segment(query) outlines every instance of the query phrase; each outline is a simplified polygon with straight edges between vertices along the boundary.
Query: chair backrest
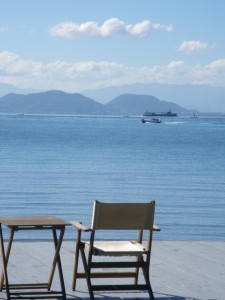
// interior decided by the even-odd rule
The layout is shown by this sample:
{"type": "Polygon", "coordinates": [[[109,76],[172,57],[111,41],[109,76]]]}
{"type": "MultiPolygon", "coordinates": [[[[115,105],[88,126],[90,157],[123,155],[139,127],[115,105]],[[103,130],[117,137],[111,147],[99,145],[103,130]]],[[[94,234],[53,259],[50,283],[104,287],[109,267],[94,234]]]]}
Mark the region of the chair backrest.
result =
{"type": "Polygon", "coordinates": [[[116,230],[114,229],[129,230],[142,230],[146,229],[151,230],[153,229],[154,216],[155,204],[155,200],[148,203],[106,203],[100,202],[96,200],[94,203],[92,221],[92,229],[96,230],[97,229],[109,229],[116,230]]]}

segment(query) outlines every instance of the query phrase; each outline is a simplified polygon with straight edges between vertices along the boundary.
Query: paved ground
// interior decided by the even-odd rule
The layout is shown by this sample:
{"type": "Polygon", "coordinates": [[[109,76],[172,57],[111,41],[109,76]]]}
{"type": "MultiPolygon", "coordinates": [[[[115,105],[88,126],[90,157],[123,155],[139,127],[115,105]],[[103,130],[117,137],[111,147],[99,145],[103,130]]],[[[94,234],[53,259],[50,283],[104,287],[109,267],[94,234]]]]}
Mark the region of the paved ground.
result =
{"type": "MultiPolygon", "coordinates": [[[[225,242],[175,241],[153,241],[153,249],[151,263],[151,281],[153,290],[156,300],[225,300],[225,242]]],[[[12,283],[29,282],[46,282],[49,274],[53,247],[52,242],[28,242],[16,241],[13,245],[8,268],[9,272],[9,280],[12,283]]],[[[75,242],[69,241],[64,241],[61,252],[61,256],[67,295],[67,300],[78,299],[89,299],[86,283],[84,280],[79,280],[77,284],[77,292],[71,291],[71,285],[73,269],[75,242]]],[[[145,292],[134,292],[130,293],[126,292],[102,293],[95,293],[97,299],[140,299],[147,300],[149,295],[145,292]]],[[[58,275],[57,272],[53,284],[53,288],[58,289],[59,285],[58,275]]],[[[6,299],[5,292],[0,292],[0,299],[6,299]]]]}

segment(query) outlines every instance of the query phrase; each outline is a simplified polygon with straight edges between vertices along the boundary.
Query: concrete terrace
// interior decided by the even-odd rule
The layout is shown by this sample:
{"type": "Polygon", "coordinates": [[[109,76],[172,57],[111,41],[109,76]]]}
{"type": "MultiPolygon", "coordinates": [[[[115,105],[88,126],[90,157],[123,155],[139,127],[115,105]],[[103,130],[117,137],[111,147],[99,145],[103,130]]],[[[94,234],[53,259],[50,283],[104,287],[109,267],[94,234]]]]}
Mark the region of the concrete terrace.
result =
{"type": "MultiPolygon", "coordinates": [[[[151,281],[153,290],[156,300],[225,300],[225,241],[219,242],[189,241],[153,241],[153,246],[151,262],[151,281]]],[[[24,241],[14,241],[8,267],[9,283],[23,283],[46,282],[50,271],[53,249],[53,242],[43,241],[34,241],[30,242],[24,241]]],[[[67,300],[78,299],[89,299],[89,296],[85,279],[77,281],[77,291],[73,292],[71,288],[75,246],[75,241],[64,241],[61,250],[61,257],[67,296],[67,300]]],[[[147,292],[113,292],[107,293],[95,292],[96,299],[142,299],[144,300],[149,299],[147,292]]],[[[57,269],[56,271],[52,288],[58,290],[59,284],[57,269]]],[[[0,299],[6,299],[6,295],[4,291],[0,293],[0,299]]]]}

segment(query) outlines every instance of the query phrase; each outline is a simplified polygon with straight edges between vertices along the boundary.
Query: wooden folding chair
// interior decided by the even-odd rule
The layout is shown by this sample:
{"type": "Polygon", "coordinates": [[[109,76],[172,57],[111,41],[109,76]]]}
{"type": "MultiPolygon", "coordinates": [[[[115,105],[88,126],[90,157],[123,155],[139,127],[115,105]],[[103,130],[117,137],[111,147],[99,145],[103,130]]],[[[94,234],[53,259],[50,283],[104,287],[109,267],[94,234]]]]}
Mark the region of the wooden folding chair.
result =
{"type": "Polygon", "coordinates": [[[160,230],[157,226],[153,225],[155,205],[155,200],[148,203],[103,203],[98,201],[94,201],[92,223],[91,228],[87,228],[80,222],[70,222],[78,229],[77,242],[75,256],[74,271],[72,285],[72,289],[75,291],[77,279],[86,278],[90,299],[94,299],[94,291],[127,290],[147,290],[151,300],[155,300],[151,287],[149,275],[151,247],[153,230],[159,231],[160,230]],[[98,230],[113,230],[114,234],[122,231],[124,237],[124,230],[126,230],[126,237],[131,230],[134,235],[133,229],[139,237],[135,240],[117,241],[112,240],[96,241],[97,233],[98,230]],[[118,284],[118,280],[115,284],[92,284],[92,278],[98,279],[115,278],[133,278],[134,284],[118,284]],[[94,260],[92,256],[108,256],[112,260],[106,261],[94,260]],[[78,272],[78,267],[79,253],[83,262],[84,272],[78,272]],[[105,269],[123,269],[122,272],[114,271],[92,272],[93,269],[105,269]],[[90,239],[86,241],[81,240],[81,232],[90,232],[90,239]],[[138,277],[140,268],[143,273],[145,284],[138,284],[138,277]],[[112,259],[113,255],[118,257],[125,256],[134,257],[134,259],[119,260],[115,258],[112,259]],[[145,244],[142,243],[144,230],[148,232],[147,240],[145,244]],[[123,271],[128,268],[134,271],[126,272],[123,271]]]}

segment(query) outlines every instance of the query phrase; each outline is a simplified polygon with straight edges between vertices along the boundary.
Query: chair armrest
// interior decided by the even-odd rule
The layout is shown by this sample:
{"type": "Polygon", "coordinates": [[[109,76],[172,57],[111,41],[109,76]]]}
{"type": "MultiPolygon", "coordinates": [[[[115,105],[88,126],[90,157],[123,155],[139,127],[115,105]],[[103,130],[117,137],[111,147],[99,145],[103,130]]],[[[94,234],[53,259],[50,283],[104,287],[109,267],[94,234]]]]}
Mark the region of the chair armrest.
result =
{"type": "Polygon", "coordinates": [[[87,232],[92,231],[92,229],[87,227],[80,222],[74,221],[69,222],[71,223],[71,225],[75,226],[77,229],[82,231],[87,232]]]}
{"type": "Polygon", "coordinates": [[[161,231],[160,227],[158,227],[158,226],[154,224],[153,227],[153,231],[161,231]]]}

